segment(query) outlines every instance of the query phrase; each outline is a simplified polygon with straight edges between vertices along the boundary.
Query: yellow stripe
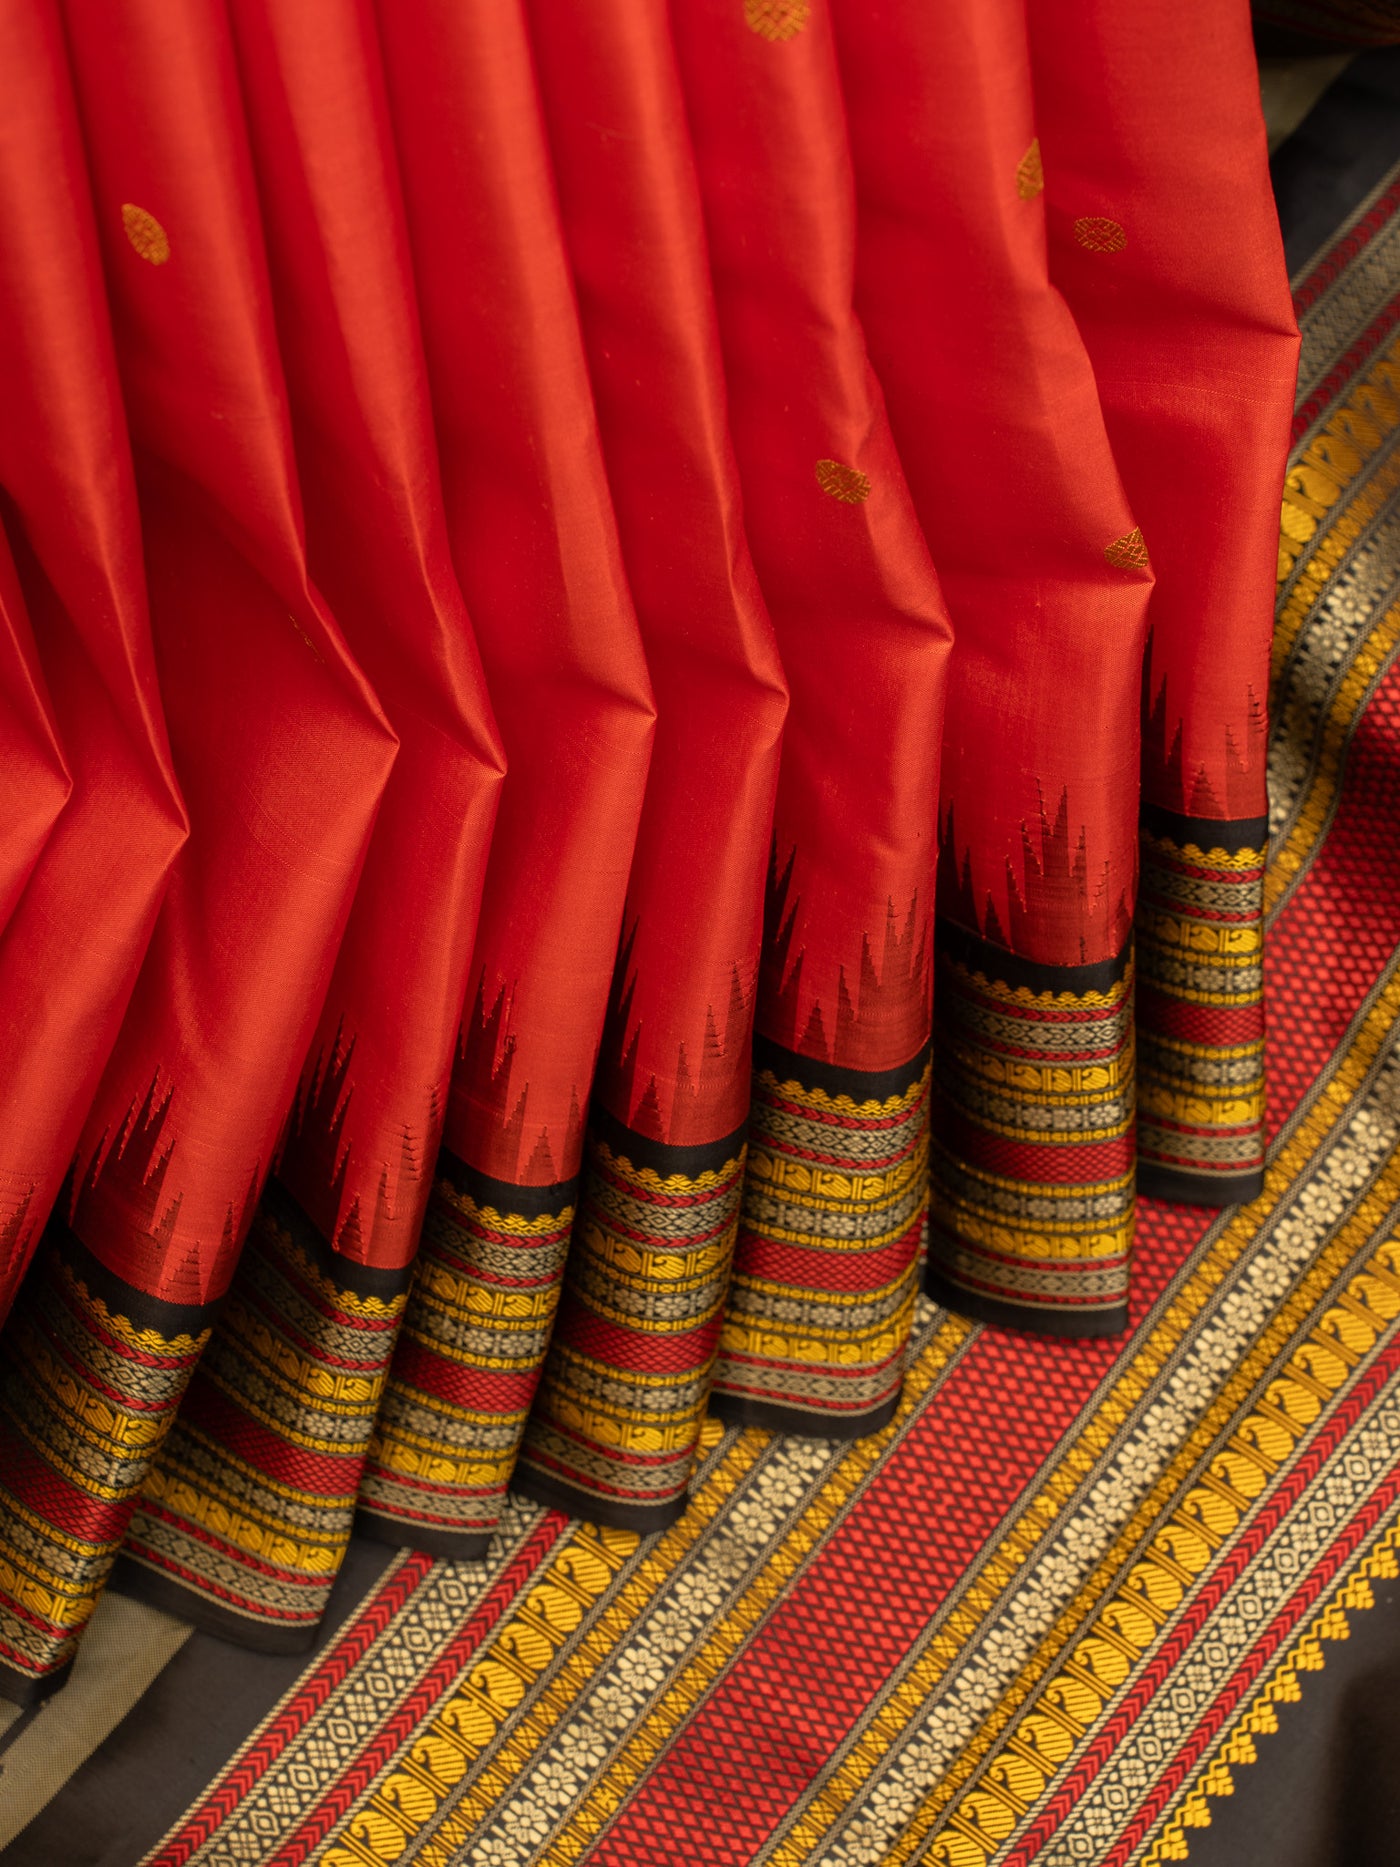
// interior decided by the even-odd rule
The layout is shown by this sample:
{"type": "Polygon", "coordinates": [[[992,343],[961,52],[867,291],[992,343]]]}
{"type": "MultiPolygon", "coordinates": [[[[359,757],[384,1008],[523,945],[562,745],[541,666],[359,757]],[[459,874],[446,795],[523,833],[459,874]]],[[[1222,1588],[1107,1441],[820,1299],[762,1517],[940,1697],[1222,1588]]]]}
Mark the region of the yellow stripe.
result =
{"type": "MultiPolygon", "coordinates": [[[[492,1753],[485,1769],[417,1856],[422,1867],[446,1867],[494,1802],[510,1790],[554,1728],[567,1720],[578,1699],[632,1634],[635,1624],[749,1472],[771,1435],[747,1428],[694,1499],[683,1520],[659,1538],[518,1724],[492,1753]]],[[[753,1581],[697,1657],[671,1687],[659,1715],[653,1714],[608,1774],[606,1792],[596,1792],[561,1837],[539,1859],[550,1863],[576,1860],[602,1826],[598,1803],[610,1814],[637,1776],[653,1762],[677,1721],[666,1709],[683,1690],[686,1708],[712,1683],[729,1656],[750,1637],[760,1618],[791,1581],[850,1496],[878,1465],[894,1429],[855,1443],[839,1468],[845,1479],[824,1486],[774,1557],[753,1581]]],[[[951,1316],[943,1323],[908,1379],[902,1415],[927,1391],[971,1333],[973,1325],[951,1316]]]]}
{"type": "Polygon", "coordinates": [[[567,1236],[573,1222],[575,1209],[571,1204],[556,1214],[544,1214],[528,1217],[510,1212],[503,1212],[490,1205],[479,1205],[470,1195],[459,1193],[447,1181],[440,1179],[435,1184],[436,1195],[446,1206],[469,1223],[505,1233],[510,1237],[534,1240],[567,1236]]]}
{"type": "Polygon", "coordinates": [[[1400,1545],[1400,1524],[1391,1524],[1359,1560],[1302,1637],[1295,1641],[1246,1712],[1200,1768],[1143,1862],[1143,1867],[1163,1867],[1164,1863],[1188,1860],[1190,1851],[1188,1830],[1210,1826],[1209,1801],[1235,1793],[1234,1770],[1259,1760],[1255,1738],[1278,1731],[1277,1705],[1296,1702],[1302,1697],[1303,1675],[1321,1670],[1325,1664],[1324,1641],[1335,1642],[1351,1638],[1349,1615],[1376,1606],[1373,1579],[1394,1580],[1400,1573],[1396,1552],[1400,1545]]]}
{"type": "Polygon", "coordinates": [[[1337,797],[1350,738],[1371,684],[1400,644],[1400,602],[1390,608],[1357,651],[1343,679],[1328,715],[1306,796],[1295,816],[1295,834],[1269,867],[1265,885],[1265,914],[1270,917],[1318,848],[1337,797]]]}
{"type": "MultiPolygon", "coordinates": [[[[1108,1587],[1117,1570],[1239,1403],[1239,1394],[1276,1355],[1338,1273],[1377,1228],[1400,1191],[1400,1161],[1392,1160],[1350,1221],[1331,1240],[1291,1292],[1254,1347],[1093,1574],[1061,1612],[1054,1629],[926,1803],[916,1832],[926,1834],[934,1815],[946,1806],[1108,1587]]],[[[1268,1174],[1266,1194],[1236,1214],[1151,1337],[1068,1448],[1049,1478],[1041,1507],[1046,1521],[1061,1511],[1072,1488],[1088,1470],[1137,1397],[1186,1334],[1194,1317],[1317,1149],[1342,1104],[1355,1094],[1400,1011],[1400,979],[1391,982],[1335,1077],[1268,1174]]],[[[934,1680],[933,1674],[905,1707],[911,1717],[934,1680]]],[[[952,1659],[976,1629],[968,1626],[948,1657],[952,1659]]],[[[910,1829],[910,1852],[896,1850],[891,1862],[910,1858],[915,1830],[910,1829]]],[[[881,1738],[887,1748],[900,1727],[894,1724],[881,1738]]],[[[872,1753],[864,1767],[869,1771],[877,1759],[872,1753]]]]}

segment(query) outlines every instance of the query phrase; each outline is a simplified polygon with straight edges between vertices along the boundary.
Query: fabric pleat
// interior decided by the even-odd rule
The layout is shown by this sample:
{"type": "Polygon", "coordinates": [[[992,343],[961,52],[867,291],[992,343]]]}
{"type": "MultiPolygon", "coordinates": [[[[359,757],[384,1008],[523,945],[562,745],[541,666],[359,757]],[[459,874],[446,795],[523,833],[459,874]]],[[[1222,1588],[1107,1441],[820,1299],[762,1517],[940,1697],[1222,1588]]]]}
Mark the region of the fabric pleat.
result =
{"type": "Polygon", "coordinates": [[[1071,313],[1048,273],[1042,169],[1023,5],[1000,0],[972,9],[933,9],[895,0],[869,11],[837,0],[833,8],[851,119],[860,212],[859,297],[915,502],[947,595],[956,635],[943,743],[930,1267],[933,1292],[985,1318],[1075,1333],[1112,1333],[1125,1323],[1134,1205],[1132,926],[1137,835],[1136,738],[1142,646],[1153,574],[1108,441],[1090,358],[1071,313]],[[958,175],[957,188],[927,189],[928,169],[958,175]]]}
{"type": "Polygon", "coordinates": [[[1114,456],[1151,552],[1154,577],[1142,690],[1142,799],[1137,941],[1139,1189],[1167,1198],[1218,1204],[1253,1198],[1263,1188],[1264,1106],[1263,877],[1268,828],[1265,786],[1266,706],[1272,614],[1266,584],[1278,555],[1277,460],[1291,430],[1297,338],[1291,314],[1268,285],[1283,263],[1274,205],[1252,182],[1263,159],[1263,121],[1230,105],[1251,83],[1255,62],[1246,18],[1231,10],[1145,5],[1127,19],[1057,4],[1028,10],[1042,144],[1051,275],[1072,310],[1090,356],[1114,456]]]}
{"type": "Polygon", "coordinates": [[[4,488],[4,602],[11,623],[17,681],[6,693],[21,718],[27,686],[33,707],[50,710],[63,765],[40,755],[51,776],[34,790],[25,784],[25,761],[42,714],[29,713],[24,741],[5,740],[6,785],[36,831],[54,800],[49,785],[62,771],[70,790],[51,829],[32,850],[33,866],[0,934],[0,1000],[5,1068],[0,1075],[0,1313],[8,1309],[56,1198],[137,973],[186,822],[172,767],[153,653],[131,462],[80,130],[59,17],[52,4],[4,13],[0,82],[6,89],[0,161],[7,238],[0,247],[0,368],[6,415],[0,426],[0,482],[4,488]],[[29,626],[35,631],[38,671],[24,645],[29,626]]]}
{"type": "Polygon", "coordinates": [[[990,1324],[1081,1336],[1127,1325],[1137,1193],[1221,1204],[1252,1197],[1263,1157],[1263,692],[1296,340],[1268,181],[1246,7],[1023,0],[933,10],[908,0],[303,0],[130,0],[38,0],[0,15],[0,729],[0,1690],[23,1702],[60,1682],[107,1581],[231,1639],[285,1653],[312,1643],[353,1532],[461,1560],[487,1557],[509,1493],[642,1534],[684,1513],[707,1410],[751,1426],[839,1440],[879,1431],[898,1406],[917,1289],[990,1324]]]}
{"type": "Polygon", "coordinates": [[[126,1583],[216,1627],[227,1622],[265,1647],[301,1643],[319,1619],[345,1547],[432,1178],[504,761],[477,651],[451,561],[394,152],[371,14],[336,1],[289,10],[256,2],[231,7],[304,509],[308,566],[400,741],[277,1166],[223,1311],[125,1541],[126,1583]]]}
{"type": "Polygon", "coordinates": [[[508,760],[424,1247],[362,1487],[363,1522],[383,1535],[454,1553],[479,1554],[498,1518],[539,1381],[579,1198],[585,1110],[603,1030],[656,723],[652,689],[618,539],[525,17],[517,0],[432,0],[421,8],[381,7],[379,22],[406,196],[454,558],[479,642],[508,760]]]}
{"type": "Polygon", "coordinates": [[[715,1404],[727,1417],[845,1437],[875,1428],[897,1401],[915,1292],[917,1252],[927,1199],[930,972],[939,739],[950,632],[937,580],[915,517],[853,304],[856,223],[844,109],[827,21],[815,15],[798,35],[778,35],[770,16],[708,0],[672,13],[705,203],[749,535],[792,687],[769,867],[748,1168],[733,1284],[716,1373],[715,1404]]]}
{"type": "Polygon", "coordinates": [[[0,739],[6,746],[6,790],[0,805],[0,938],[18,903],[73,788],[28,611],[7,539],[0,529],[0,739]]]}
{"type": "Polygon", "coordinates": [[[638,1530],[658,1530],[680,1515],[709,1391],[729,1283],[745,1160],[752,1024],[779,748],[788,695],[744,533],[700,204],[663,0],[610,0],[585,10],[532,0],[532,39],[610,485],[657,709],[656,733],[590,1112],[585,1173],[562,1301],[518,1473],[521,1488],[549,1503],[638,1530]]]}
{"type": "Polygon", "coordinates": [[[10,1418],[27,1451],[18,1496],[31,1504],[59,1482],[69,1492],[64,1537],[51,1547],[65,1578],[64,1641],[76,1638],[122,1540],[143,1478],[175,1413],[235,1263],[309,1041],[396,743],[307,573],[296,474],[231,42],[220,12],[135,5],[112,46],[80,0],[65,12],[103,250],[125,411],[133,443],[160,689],[192,835],[175,862],[126,1015],[80,1135],[67,1210],[15,1307],[12,1375],[24,1390],[10,1418]],[[157,1367],[146,1365],[141,1331],[162,1337],[157,1367]],[[126,131],[139,103],[144,135],[135,151],[126,131]]]}

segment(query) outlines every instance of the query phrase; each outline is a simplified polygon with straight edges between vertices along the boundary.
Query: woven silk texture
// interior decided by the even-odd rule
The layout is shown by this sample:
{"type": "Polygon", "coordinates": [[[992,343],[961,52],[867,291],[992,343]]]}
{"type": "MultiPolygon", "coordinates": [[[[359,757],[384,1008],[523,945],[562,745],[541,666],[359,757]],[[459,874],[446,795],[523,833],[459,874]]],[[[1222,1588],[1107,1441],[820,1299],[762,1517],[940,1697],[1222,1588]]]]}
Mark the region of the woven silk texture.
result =
{"type": "Polygon", "coordinates": [[[26,1701],[60,1682],[107,1583],[256,1648],[298,1652],[312,1641],[352,1530],[441,1556],[484,1556],[512,1490],[597,1525],[650,1534],[683,1515],[705,1415],[821,1439],[860,1439],[895,1414],[919,1286],[957,1314],[1052,1338],[1114,1335],[1126,1324],[1138,1193],[1210,1206],[1251,1199],[1262,1185],[1264,744],[1270,626],[1297,351],[1244,3],[875,0],[125,0],[33,0],[0,10],[0,659],[0,1690],[26,1701]]]}

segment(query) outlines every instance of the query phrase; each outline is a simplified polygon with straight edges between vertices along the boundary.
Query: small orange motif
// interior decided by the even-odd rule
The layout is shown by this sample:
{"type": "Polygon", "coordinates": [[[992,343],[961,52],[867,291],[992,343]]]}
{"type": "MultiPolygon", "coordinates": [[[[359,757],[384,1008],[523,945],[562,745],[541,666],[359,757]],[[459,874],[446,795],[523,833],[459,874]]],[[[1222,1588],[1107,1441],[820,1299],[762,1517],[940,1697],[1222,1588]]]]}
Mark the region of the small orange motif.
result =
{"type": "Polygon", "coordinates": [[[832,460],[822,459],[815,464],[815,472],[818,484],[824,492],[841,501],[854,504],[862,502],[869,497],[872,488],[870,479],[858,470],[848,465],[832,460]]]}
{"type": "Polygon", "coordinates": [[[1091,216],[1078,218],[1074,224],[1074,234],[1078,243],[1088,251],[1105,254],[1118,252],[1124,248],[1127,238],[1124,228],[1117,222],[1111,219],[1091,216]]]}
{"type": "Polygon", "coordinates": [[[121,210],[124,229],[131,246],[138,255],[152,265],[164,265],[172,255],[168,236],[158,220],[146,210],[134,204],[125,203],[121,210]]]}
{"type": "Polygon", "coordinates": [[[1114,540],[1105,548],[1104,555],[1107,562],[1116,568],[1129,569],[1146,569],[1149,565],[1149,557],[1141,528],[1134,528],[1131,532],[1114,540]]]}
{"type": "Polygon", "coordinates": [[[1032,140],[1016,171],[1017,192],[1022,200],[1031,200],[1041,193],[1044,187],[1044,175],[1040,144],[1037,136],[1032,140]]]}
{"type": "Polygon", "coordinates": [[[745,0],[744,13],[746,23],[751,31],[770,41],[783,41],[795,37],[807,24],[811,9],[806,0],[745,0]]]}

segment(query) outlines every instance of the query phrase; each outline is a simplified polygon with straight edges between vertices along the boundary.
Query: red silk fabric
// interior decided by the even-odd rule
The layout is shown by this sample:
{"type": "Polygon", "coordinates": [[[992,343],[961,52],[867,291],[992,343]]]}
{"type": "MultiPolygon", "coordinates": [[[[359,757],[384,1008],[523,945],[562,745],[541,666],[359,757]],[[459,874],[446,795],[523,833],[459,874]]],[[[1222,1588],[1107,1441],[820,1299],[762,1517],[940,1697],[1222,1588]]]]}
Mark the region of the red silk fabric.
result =
{"type": "Polygon", "coordinates": [[[0,1683],[22,1697],[60,1678],[107,1575],[239,1638],[290,1648],[310,1638],[351,1529],[468,1557],[484,1552],[507,1490],[647,1531],[682,1511],[705,1408],[779,1429],[852,1436],[878,1427],[896,1404],[917,1286],[992,1323],[1077,1334],[1125,1326],[1137,1187],[1210,1204],[1250,1197],[1262,1166],[1263,717],[1274,544],[1296,350],[1243,4],[869,0],[381,0],[129,0],[117,29],[97,0],[0,5],[0,376],[0,1044],[0,1683]]]}

